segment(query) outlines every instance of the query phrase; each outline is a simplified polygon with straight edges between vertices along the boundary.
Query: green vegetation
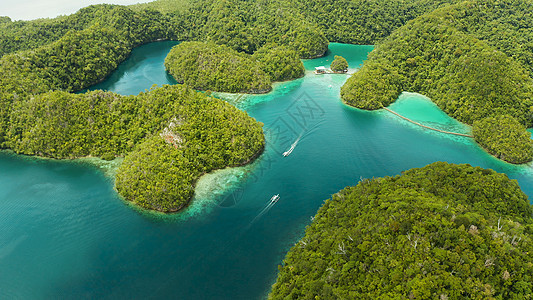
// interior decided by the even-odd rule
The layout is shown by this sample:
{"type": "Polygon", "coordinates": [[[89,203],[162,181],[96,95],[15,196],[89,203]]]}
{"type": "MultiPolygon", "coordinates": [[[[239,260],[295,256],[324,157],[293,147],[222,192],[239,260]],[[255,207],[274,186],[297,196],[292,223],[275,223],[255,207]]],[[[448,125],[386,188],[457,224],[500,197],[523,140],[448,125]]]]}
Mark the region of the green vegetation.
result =
{"type": "Polygon", "coordinates": [[[260,154],[264,146],[261,124],[256,122],[245,113],[225,102],[191,90],[183,86],[166,86],[133,96],[120,96],[109,92],[95,91],[84,94],[74,94],[58,91],[46,93],[16,102],[10,115],[7,135],[4,141],[6,146],[18,153],[56,158],[70,158],[88,156],[97,156],[109,159],[119,156],[125,156],[125,160],[117,172],[116,185],[118,192],[127,199],[145,208],[167,212],[176,211],[188,203],[194,192],[194,184],[200,175],[215,169],[245,164],[260,154]]]}
{"type": "Polygon", "coordinates": [[[203,0],[199,1],[164,0],[127,7],[112,5],[95,5],[82,9],[73,15],[51,19],[12,22],[7,18],[0,20],[0,56],[5,54],[23,50],[34,49],[58,40],[68,32],[83,30],[95,25],[100,25],[112,30],[119,36],[128,38],[128,35],[144,32],[146,38],[154,27],[160,30],[155,39],[169,39],[185,41],[207,41],[226,45],[240,52],[251,54],[269,42],[286,46],[298,52],[301,58],[311,58],[321,56],[327,51],[328,41],[322,33],[312,22],[308,22],[300,12],[289,4],[280,0],[269,2],[257,1],[253,3],[244,0],[224,1],[203,0]]]}
{"type": "MultiPolygon", "coordinates": [[[[184,88],[167,86],[139,96],[134,100],[146,103],[139,109],[151,115],[158,112],[165,117],[164,127],[159,129],[157,134],[146,139],[127,155],[116,176],[116,188],[124,197],[142,207],[167,212],[177,211],[187,205],[194,193],[195,182],[204,173],[229,166],[239,166],[249,162],[260,154],[264,146],[264,140],[261,125],[245,113],[227,103],[184,88]],[[173,103],[173,99],[180,99],[173,103]]],[[[145,120],[141,116],[138,120],[145,120]]]]}
{"type": "Polygon", "coordinates": [[[367,45],[373,44],[390,35],[395,29],[400,27],[410,20],[435,9],[445,4],[460,2],[453,0],[440,0],[436,1],[426,0],[412,0],[408,1],[398,0],[355,0],[339,1],[317,0],[299,0],[294,2],[303,15],[317,25],[331,42],[336,42],[367,45]]]}
{"type": "Polygon", "coordinates": [[[146,3],[140,3],[127,6],[135,11],[138,11],[148,9],[152,9],[162,12],[160,13],[179,12],[183,12],[191,8],[191,1],[187,0],[159,0],[146,3]]]}
{"type": "Polygon", "coordinates": [[[490,117],[483,120],[474,122],[473,129],[473,133],[476,141],[491,154],[500,159],[517,164],[528,162],[533,159],[533,142],[531,139],[531,133],[527,131],[525,127],[512,117],[508,115],[502,115],[495,117],[490,117]]]}
{"type": "Polygon", "coordinates": [[[103,27],[125,42],[134,46],[158,39],[171,37],[168,33],[169,18],[157,11],[150,9],[135,11],[123,6],[102,4],[89,6],[81,9],[76,13],[72,15],[59,17],[54,19],[41,19],[32,21],[0,22],[0,56],[21,50],[36,49],[42,46],[47,45],[60,39],[68,33],[85,30],[91,27],[103,27]]]}
{"type": "Polygon", "coordinates": [[[280,1],[237,1],[233,0],[219,1],[158,0],[147,4],[133,5],[134,9],[152,8],[176,17],[173,22],[178,22],[194,24],[192,28],[194,36],[207,38],[218,43],[229,44],[234,49],[251,53],[260,48],[262,44],[274,41],[298,49],[302,49],[303,57],[321,56],[321,51],[304,49],[323,49],[325,38],[331,41],[356,44],[373,44],[389,35],[392,31],[409,21],[444,4],[459,2],[454,0],[435,1],[423,0],[404,1],[400,0],[359,0],[337,1],[316,0],[280,1]]]}
{"type": "MultiPolygon", "coordinates": [[[[341,90],[341,95],[346,104],[365,109],[378,109],[395,101],[402,91],[417,92],[428,96],[446,113],[460,121],[470,124],[488,118],[508,114],[525,126],[533,126],[533,81],[530,70],[533,64],[528,55],[520,56],[523,51],[521,41],[525,39],[533,39],[533,23],[529,21],[514,25],[502,25],[498,28],[505,28],[508,39],[503,39],[501,35],[492,33],[494,23],[514,24],[509,15],[517,16],[513,12],[519,8],[527,11],[518,13],[518,18],[527,18],[532,4],[523,2],[505,2],[493,3],[485,0],[478,6],[476,1],[468,1],[455,5],[447,6],[417,18],[395,31],[375,48],[360,71],[348,80],[341,90]]],[[[515,145],[514,150],[522,149],[526,152],[519,154],[507,154],[500,157],[530,157],[529,150],[521,146],[515,145]]]]}
{"type": "Polygon", "coordinates": [[[348,68],[348,63],[346,59],[344,57],[335,55],[334,59],[332,62],[330,67],[332,71],[337,72],[347,72],[348,68]]]}
{"type": "MultiPolygon", "coordinates": [[[[303,70],[299,57],[309,57],[323,54],[327,48],[327,41],[316,28],[301,20],[289,9],[279,11],[279,16],[286,15],[285,21],[266,24],[272,20],[265,15],[246,21],[243,26],[263,26],[249,31],[254,34],[250,48],[245,48],[248,37],[237,34],[242,28],[236,26],[234,31],[227,28],[215,34],[206,24],[234,26],[211,13],[211,9],[234,13],[252,13],[244,3],[235,4],[239,11],[233,11],[234,4],[214,2],[207,5],[185,5],[176,11],[168,12],[137,6],[133,9],[112,5],[97,5],[86,8],[73,15],[54,19],[12,23],[9,18],[3,18],[0,27],[0,71],[3,75],[0,79],[0,147],[24,154],[58,158],[71,158],[83,156],[98,156],[108,160],[118,156],[127,157],[117,176],[117,190],[128,199],[146,208],[172,212],[184,206],[192,195],[192,188],[199,175],[214,169],[246,163],[260,153],[264,143],[260,126],[238,110],[219,103],[212,99],[208,101],[185,88],[166,88],[137,96],[125,97],[100,91],[79,95],[69,93],[81,90],[103,79],[127,57],[133,47],[148,42],[163,39],[207,39],[219,49],[233,53],[244,62],[240,67],[257,77],[247,81],[261,84],[251,87],[251,91],[270,90],[270,79],[283,80],[301,76],[303,70]],[[183,147],[161,143],[169,124],[182,115],[188,117],[174,134],[187,141],[183,147]],[[253,56],[235,51],[225,46],[226,42],[235,49],[249,53],[258,52],[253,56]]],[[[258,11],[272,13],[280,8],[265,4],[258,11]]]]}
{"type": "Polygon", "coordinates": [[[195,42],[183,42],[173,48],[165,59],[165,67],[178,83],[184,83],[198,90],[210,90],[222,92],[243,93],[265,93],[271,90],[270,82],[270,78],[250,56],[244,53],[240,53],[224,45],[218,45],[213,43],[195,42]]]}
{"type": "MultiPolygon", "coordinates": [[[[41,94],[56,90],[72,92],[81,90],[103,79],[118,66],[118,64],[128,56],[132,48],[140,44],[158,39],[165,35],[166,26],[161,21],[161,14],[156,11],[136,13],[124,7],[103,5],[90,7],[78,12],[78,18],[79,24],[84,24],[82,16],[92,19],[95,14],[101,16],[96,20],[84,23],[94,23],[86,28],[79,30],[70,30],[56,40],[43,46],[4,55],[0,59],[0,90],[0,148],[7,148],[15,147],[14,142],[21,133],[19,129],[13,129],[10,119],[14,110],[27,109],[21,107],[41,98],[41,94]]],[[[46,154],[48,150],[31,148],[20,151],[24,153],[33,152],[46,154]]],[[[61,153],[60,157],[76,156],[76,153],[61,153]]],[[[28,43],[14,47],[24,47],[32,43],[28,43]]],[[[66,98],[77,98],[69,94],[66,98]]],[[[77,120],[68,120],[69,123],[77,120]]],[[[62,101],[61,97],[56,101],[62,101]]],[[[60,18],[58,22],[64,19],[60,18]]]]}
{"type": "Polygon", "coordinates": [[[224,45],[202,42],[183,42],[172,49],[165,60],[165,67],[174,78],[180,83],[184,83],[198,90],[209,90],[221,92],[244,93],[265,93],[271,91],[271,81],[289,80],[303,76],[305,70],[296,51],[283,46],[268,43],[252,55],[236,51],[224,45]]]}
{"type": "Polygon", "coordinates": [[[355,187],[349,187],[332,196],[318,212],[303,238],[288,253],[269,298],[274,299],[507,299],[530,299],[533,292],[533,258],[530,254],[533,249],[531,237],[533,230],[532,209],[526,196],[520,189],[516,181],[489,169],[436,162],[423,168],[406,171],[400,176],[363,180],[355,187]]]}
{"type": "Polygon", "coordinates": [[[226,45],[240,52],[253,53],[267,43],[275,43],[286,46],[297,51],[301,58],[312,58],[322,56],[327,50],[328,42],[324,35],[313,23],[308,21],[298,10],[292,7],[290,3],[278,0],[270,1],[246,1],[242,0],[222,1],[215,1],[208,0],[195,2],[192,9],[181,15],[179,19],[194,20],[196,40],[204,40],[226,45]]]}
{"type": "MultiPolygon", "coordinates": [[[[38,26],[45,24],[63,24],[68,30],[50,30],[49,39],[13,45],[14,48],[30,49],[4,55],[0,60],[0,70],[4,76],[0,77],[0,147],[23,154],[59,158],[94,156],[111,159],[117,156],[126,156],[117,176],[117,189],[121,195],[143,207],[168,212],[177,210],[190,200],[195,182],[200,175],[211,170],[247,162],[260,153],[264,144],[260,125],[230,105],[182,87],[167,87],[128,97],[100,91],[78,94],[69,93],[83,89],[103,79],[127,57],[133,47],[146,42],[173,37],[169,29],[167,17],[156,11],[134,11],[122,6],[101,5],[88,7],[74,15],[58,19],[23,23],[38,26]],[[163,142],[162,132],[178,115],[184,120],[177,133],[187,141],[181,150],[163,142]],[[79,28],[72,28],[62,23],[72,18],[79,28]],[[162,169],[160,163],[170,158],[170,165],[162,169]],[[212,134],[218,134],[216,142],[212,134]]],[[[21,30],[31,32],[31,27],[21,26],[21,30]]]]}
{"type": "Polygon", "coordinates": [[[305,69],[296,51],[286,46],[270,43],[265,45],[253,54],[252,59],[259,63],[263,71],[267,73],[272,81],[285,81],[303,77],[305,73],[305,69]]]}
{"type": "MultiPolygon", "coordinates": [[[[474,0],[465,2],[416,0],[410,1],[295,1],[251,1],[238,0],[216,1],[160,0],[151,3],[132,6],[102,5],[89,6],[72,15],[51,19],[12,22],[8,17],[0,18],[0,117],[0,147],[26,154],[60,158],[67,158],[91,155],[107,159],[138,153],[170,153],[157,138],[175,116],[173,102],[195,96],[176,94],[165,88],[168,103],[142,112],[138,105],[146,106],[152,92],[134,97],[125,97],[103,92],[92,92],[85,95],[70,95],[104,79],[128,56],[132,48],[144,43],[165,39],[188,41],[177,47],[167,59],[167,67],[177,79],[199,89],[235,92],[265,92],[271,89],[269,82],[294,79],[303,75],[302,58],[319,57],[327,50],[328,40],[368,44],[383,39],[360,72],[348,80],[342,91],[343,100],[348,104],[367,109],[377,109],[394,101],[403,90],[427,94],[449,115],[469,124],[479,121],[476,139],[492,153],[513,162],[532,157],[528,142],[495,142],[495,131],[481,130],[491,124],[490,119],[507,114],[526,127],[533,124],[532,94],[533,54],[532,4],[525,1],[505,1],[474,0]]],[[[218,162],[192,166],[185,160],[175,158],[190,172],[182,187],[193,184],[197,174],[223,165],[218,162]]],[[[159,194],[143,195],[132,192],[130,196],[147,207],[175,210],[184,203],[152,204],[159,194]]],[[[125,162],[148,161],[147,156],[138,154],[125,162]]],[[[122,172],[122,178],[153,178],[122,172]]],[[[130,189],[126,180],[121,180],[123,194],[130,189]]],[[[239,164],[224,155],[228,165],[239,164]]],[[[251,153],[242,153],[237,157],[248,157],[251,153]]],[[[253,150],[258,151],[257,139],[253,150]]]]}
{"type": "Polygon", "coordinates": [[[532,104],[533,80],[528,76],[528,72],[516,61],[486,43],[447,24],[448,12],[447,8],[418,18],[396,31],[374,50],[361,70],[348,80],[342,91],[342,97],[347,103],[361,108],[387,106],[395,100],[401,91],[418,92],[428,96],[448,114],[461,121],[469,124],[486,117],[507,113],[515,117],[524,125],[533,125],[530,109],[532,104]],[[367,87],[371,85],[390,87],[391,92],[371,95],[367,87]],[[376,102],[367,105],[368,101],[376,102]]]}

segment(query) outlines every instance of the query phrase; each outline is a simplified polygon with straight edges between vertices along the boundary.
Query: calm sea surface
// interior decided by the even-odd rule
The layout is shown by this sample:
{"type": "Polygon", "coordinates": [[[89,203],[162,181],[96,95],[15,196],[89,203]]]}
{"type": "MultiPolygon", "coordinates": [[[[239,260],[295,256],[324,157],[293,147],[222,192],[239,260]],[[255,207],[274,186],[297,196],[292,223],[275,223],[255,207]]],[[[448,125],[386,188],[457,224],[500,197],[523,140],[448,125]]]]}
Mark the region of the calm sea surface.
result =
{"type": "MultiPolygon", "coordinates": [[[[304,78],[277,84],[271,94],[248,96],[218,94],[266,125],[267,146],[265,153],[252,166],[218,171],[202,178],[198,185],[196,198],[186,211],[170,216],[138,211],[117,197],[107,163],[97,165],[84,161],[56,161],[22,157],[4,152],[0,153],[0,299],[38,299],[123,298],[152,299],[259,299],[265,296],[277,275],[277,267],[290,247],[304,234],[304,229],[325,199],[345,186],[356,184],[360,179],[398,174],[404,170],[438,161],[465,163],[494,169],[516,179],[528,195],[533,195],[533,174],[530,166],[513,166],[492,158],[468,138],[449,136],[417,127],[383,111],[367,112],[344,106],[339,99],[339,91],[347,75],[313,75],[314,66],[329,65],[334,55],[341,55],[348,59],[352,72],[362,64],[372,46],[331,44],[329,56],[304,62],[308,72],[304,78]],[[273,207],[266,207],[271,196],[280,193],[280,200],[273,207]],[[294,149],[288,158],[280,155],[292,145],[294,149]]],[[[162,61],[175,42],[158,42],[135,49],[130,58],[105,82],[97,87],[125,94],[136,94],[155,85],[174,83],[165,73],[162,61]]],[[[413,119],[451,131],[468,132],[469,128],[449,118],[427,99],[417,94],[404,93],[391,108],[413,119]]]]}

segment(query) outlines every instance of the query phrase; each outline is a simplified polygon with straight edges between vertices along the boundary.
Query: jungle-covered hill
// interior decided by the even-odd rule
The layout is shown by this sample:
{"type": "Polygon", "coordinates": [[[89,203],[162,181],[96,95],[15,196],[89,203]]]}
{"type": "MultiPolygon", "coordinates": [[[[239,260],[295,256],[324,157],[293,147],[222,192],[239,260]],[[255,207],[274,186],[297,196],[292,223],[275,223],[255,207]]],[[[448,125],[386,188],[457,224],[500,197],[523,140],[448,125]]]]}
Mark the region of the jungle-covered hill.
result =
{"type": "MultiPolygon", "coordinates": [[[[128,56],[132,48],[140,44],[168,37],[168,25],[160,12],[152,11],[137,12],[122,6],[99,5],[86,8],[77,13],[80,29],[69,30],[57,39],[29,49],[6,54],[0,58],[0,134],[0,147],[24,154],[55,158],[70,158],[88,156],[98,156],[109,160],[121,155],[126,159],[118,171],[116,186],[119,193],[142,207],[168,212],[183,208],[192,197],[196,180],[202,174],[218,168],[243,164],[253,159],[262,151],[264,144],[261,124],[227,103],[196,92],[185,86],[163,87],[135,96],[121,96],[109,92],[97,91],[81,94],[73,94],[105,78],[128,56]]],[[[58,22],[72,17],[57,18],[58,22]]]]}
{"type": "Polygon", "coordinates": [[[473,130],[477,141],[492,154],[499,156],[493,149],[509,149],[502,159],[514,163],[523,163],[533,159],[530,139],[504,140],[496,136],[512,136],[512,130],[519,130],[527,136],[526,128],[533,125],[533,28],[533,19],[530,15],[533,10],[533,4],[529,1],[489,1],[481,0],[463,2],[442,7],[415,19],[396,30],[376,47],[360,71],[348,80],[341,90],[341,95],[346,104],[365,109],[378,109],[393,103],[402,91],[417,92],[428,96],[446,113],[460,121],[474,126],[484,119],[508,115],[516,120],[522,127],[509,128],[502,125],[494,130],[473,130]]]}
{"type": "MultiPolygon", "coordinates": [[[[114,129],[104,133],[91,133],[87,139],[84,124],[96,129],[93,120],[84,120],[79,113],[97,109],[94,105],[102,105],[104,124],[120,123],[143,113],[125,116],[123,111],[113,112],[113,104],[131,103],[117,95],[96,93],[80,96],[72,94],[104,79],[140,44],[166,39],[201,42],[231,50],[256,64],[270,81],[291,79],[301,76],[301,66],[295,57],[310,58],[323,55],[327,49],[328,40],[358,43],[380,43],[360,72],[350,79],[343,88],[342,96],[347,103],[361,108],[374,109],[392,102],[401,91],[418,91],[431,97],[442,109],[455,118],[478,127],[476,139],[492,154],[512,162],[523,162],[531,159],[524,128],[532,124],[531,105],[531,4],[526,1],[501,1],[483,0],[462,2],[452,1],[316,1],[312,3],[301,0],[294,2],[279,1],[205,0],[197,1],[162,0],[134,6],[101,5],[89,6],[70,16],[32,21],[11,21],[8,17],[0,20],[0,147],[21,153],[59,158],[96,155],[108,158],[127,155],[132,151],[141,151],[143,146],[157,148],[161,144],[145,142],[172,123],[175,116],[150,116],[149,126],[136,128],[134,138],[124,137],[123,131],[114,129]],[[514,119],[507,122],[513,127],[493,126],[494,122],[482,122],[487,118],[499,118],[504,113],[514,119]],[[63,136],[55,141],[55,137],[45,133],[57,129],[63,136]],[[495,130],[499,136],[520,136],[520,139],[495,139],[495,130]],[[65,142],[74,135],[81,138],[65,142]],[[35,132],[43,133],[42,137],[36,137],[35,132]]],[[[167,97],[170,107],[187,99],[167,97]]],[[[162,92],[178,97],[184,96],[167,89],[162,92]]],[[[252,144],[262,148],[260,140],[253,136],[252,144]]]]}
{"type": "Polygon", "coordinates": [[[196,94],[185,87],[167,87],[130,97],[99,91],[79,95],[73,93],[84,89],[106,78],[129,54],[135,46],[158,40],[200,41],[225,47],[245,56],[260,67],[270,80],[287,80],[301,76],[303,69],[297,58],[310,58],[323,55],[327,49],[328,41],[321,29],[305,10],[285,1],[162,1],[128,7],[113,5],[95,5],[84,8],[72,15],[31,21],[12,21],[7,17],[0,18],[0,147],[24,154],[56,158],[70,158],[84,156],[99,156],[106,159],[122,156],[127,157],[117,176],[117,190],[128,199],[144,207],[166,211],[173,211],[183,207],[190,198],[195,180],[202,173],[217,168],[244,163],[254,158],[264,146],[260,125],[241,113],[217,100],[196,94]],[[175,176],[165,176],[171,170],[175,176]]]}
{"type": "Polygon", "coordinates": [[[533,292],[533,246],[532,239],[533,227],[532,210],[527,197],[520,189],[516,181],[494,171],[468,165],[457,165],[438,162],[419,169],[411,169],[398,176],[363,180],[354,187],[348,187],[332,196],[320,209],[303,237],[288,253],[269,298],[274,299],[530,299],[533,292]]]}
{"type": "Polygon", "coordinates": [[[296,51],[287,47],[274,44],[266,44],[252,55],[237,51],[225,45],[205,42],[183,42],[173,48],[165,59],[165,67],[178,83],[184,83],[198,90],[208,90],[220,92],[243,93],[266,93],[272,89],[271,82],[295,79],[303,76],[305,72],[304,66],[296,51]]]}
{"type": "Polygon", "coordinates": [[[94,91],[83,94],[76,94],[60,91],[49,92],[15,102],[9,115],[4,145],[18,153],[55,158],[68,158],[94,156],[110,159],[120,156],[126,157],[118,170],[115,183],[118,192],[126,199],[144,208],[167,212],[176,211],[188,204],[193,195],[196,181],[202,174],[221,168],[246,164],[261,154],[264,147],[262,124],[226,102],[192,90],[184,85],[159,87],[135,96],[121,96],[110,92],[94,91]]]}
{"type": "MultiPolygon", "coordinates": [[[[55,158],[70,158],[88,156],[98,156],[108,160],[122,155],[125,159],[117,174],[116,187],[119,193],[127,199],[145,208],[167,212],[176,211],[185,206],[192,197],[195,183],[200,175],[215,169],[244,164],[252,160],[262,152],[264,141],[261,124],[227,103],[194,91],[185,86],[163,87],[135,96],[121,96],[109,92],[97,91],[81,94],[73,94],[105,78],[128,56],[133,47],[147,42],[169,38],[167,19],[159,12],[152,10],[138,12],[122,6],[100,5],[88,7],[69,17],[31,22],[2,22],[8,25],[58,23],[74,18],[78,28],[55,32],[50,30],[50,40],[33,43],[14,44],[16,48],[26,45],[28,49],[5,54],[0,59],[0,136],[0,147],[24,154],[55,158]]],[[[32,30],[22,25],[21,30],[32,30]]]]}

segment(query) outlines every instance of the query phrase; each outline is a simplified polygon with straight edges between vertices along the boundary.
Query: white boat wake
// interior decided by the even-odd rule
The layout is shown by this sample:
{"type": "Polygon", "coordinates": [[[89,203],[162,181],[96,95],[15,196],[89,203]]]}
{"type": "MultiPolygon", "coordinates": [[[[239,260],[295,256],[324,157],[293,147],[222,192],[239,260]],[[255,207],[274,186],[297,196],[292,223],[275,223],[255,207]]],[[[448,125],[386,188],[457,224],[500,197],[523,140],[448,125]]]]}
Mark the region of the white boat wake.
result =
{"type": "Polygon", "coordinates": [[[275,194],[277,195],[272,196],[268,203],[251,222],[250,225],[260,218],[272,208],[277,202],[280,199],[279,194],[275,194]]]}
{"type": "Polygon", "coordinates": [[[302,135],[300,133],[300,136],[295,140],[296,141],[292,143],[290,148],[282,154],[285,157],[289,156],[293,151],[297,145],[300,140],[300,139],[302,135]]]}
{"type": "Polygon", "coordinates": [[[306,139],[304,138],[318,129],[317,128],[324,122],[324,120],[320,120],[319,122],[315,124],[310,128],[304,129],[297,138],[291,145],[289,149],[281,154],[285,157],[286,157],[290,155],[294,150],[295,148],[302,139],[306,139]]]}

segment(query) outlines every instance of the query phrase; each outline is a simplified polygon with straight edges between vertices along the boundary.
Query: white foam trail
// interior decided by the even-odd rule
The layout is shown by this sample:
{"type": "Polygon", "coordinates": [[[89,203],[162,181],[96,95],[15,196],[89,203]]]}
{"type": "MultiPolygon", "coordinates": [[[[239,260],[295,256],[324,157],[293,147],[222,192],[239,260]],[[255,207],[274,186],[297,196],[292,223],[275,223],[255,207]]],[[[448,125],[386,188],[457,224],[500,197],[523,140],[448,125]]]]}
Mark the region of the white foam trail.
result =
{"type": "Polygon", "coordinates": [[[316,131],[319,126],[323,124],[325,120],[323,119],[320,120],[320,121],[314,124],[311,128],[304,130],[300,136],[302,137],[302,141],[304,139],[310,134],[316,131]]]}
{"type": "Polygon", "coordinates": [[[292,153],[299,142],[305,138],[310,134],[316,131],[319,126],[325,121],[323,120],[318,121],[320,122],[315,123],[312,127],[308,129],[304,129],[300,134],[296,140],[292,143],[290,148],[282,154],[286,157],[288,156],[292,153]]]}
{"type": "Polygon", "coordinates": [[[292,143],[290,148],[285,152],[284,151],[283,156],[287,157],[288,156],[291,154],[297,145],[302,135],[301,133],[300,136],[295,140],[296,141],[292,143]]]}
{"type": "Polygon", "coordinates": [[[272,208],[275,203],[276,202],[269,202],[266,206],[266,207],[262,209],[259,213],[250,223],[251,226],[256,221],[259,219],[272,208]]]}

